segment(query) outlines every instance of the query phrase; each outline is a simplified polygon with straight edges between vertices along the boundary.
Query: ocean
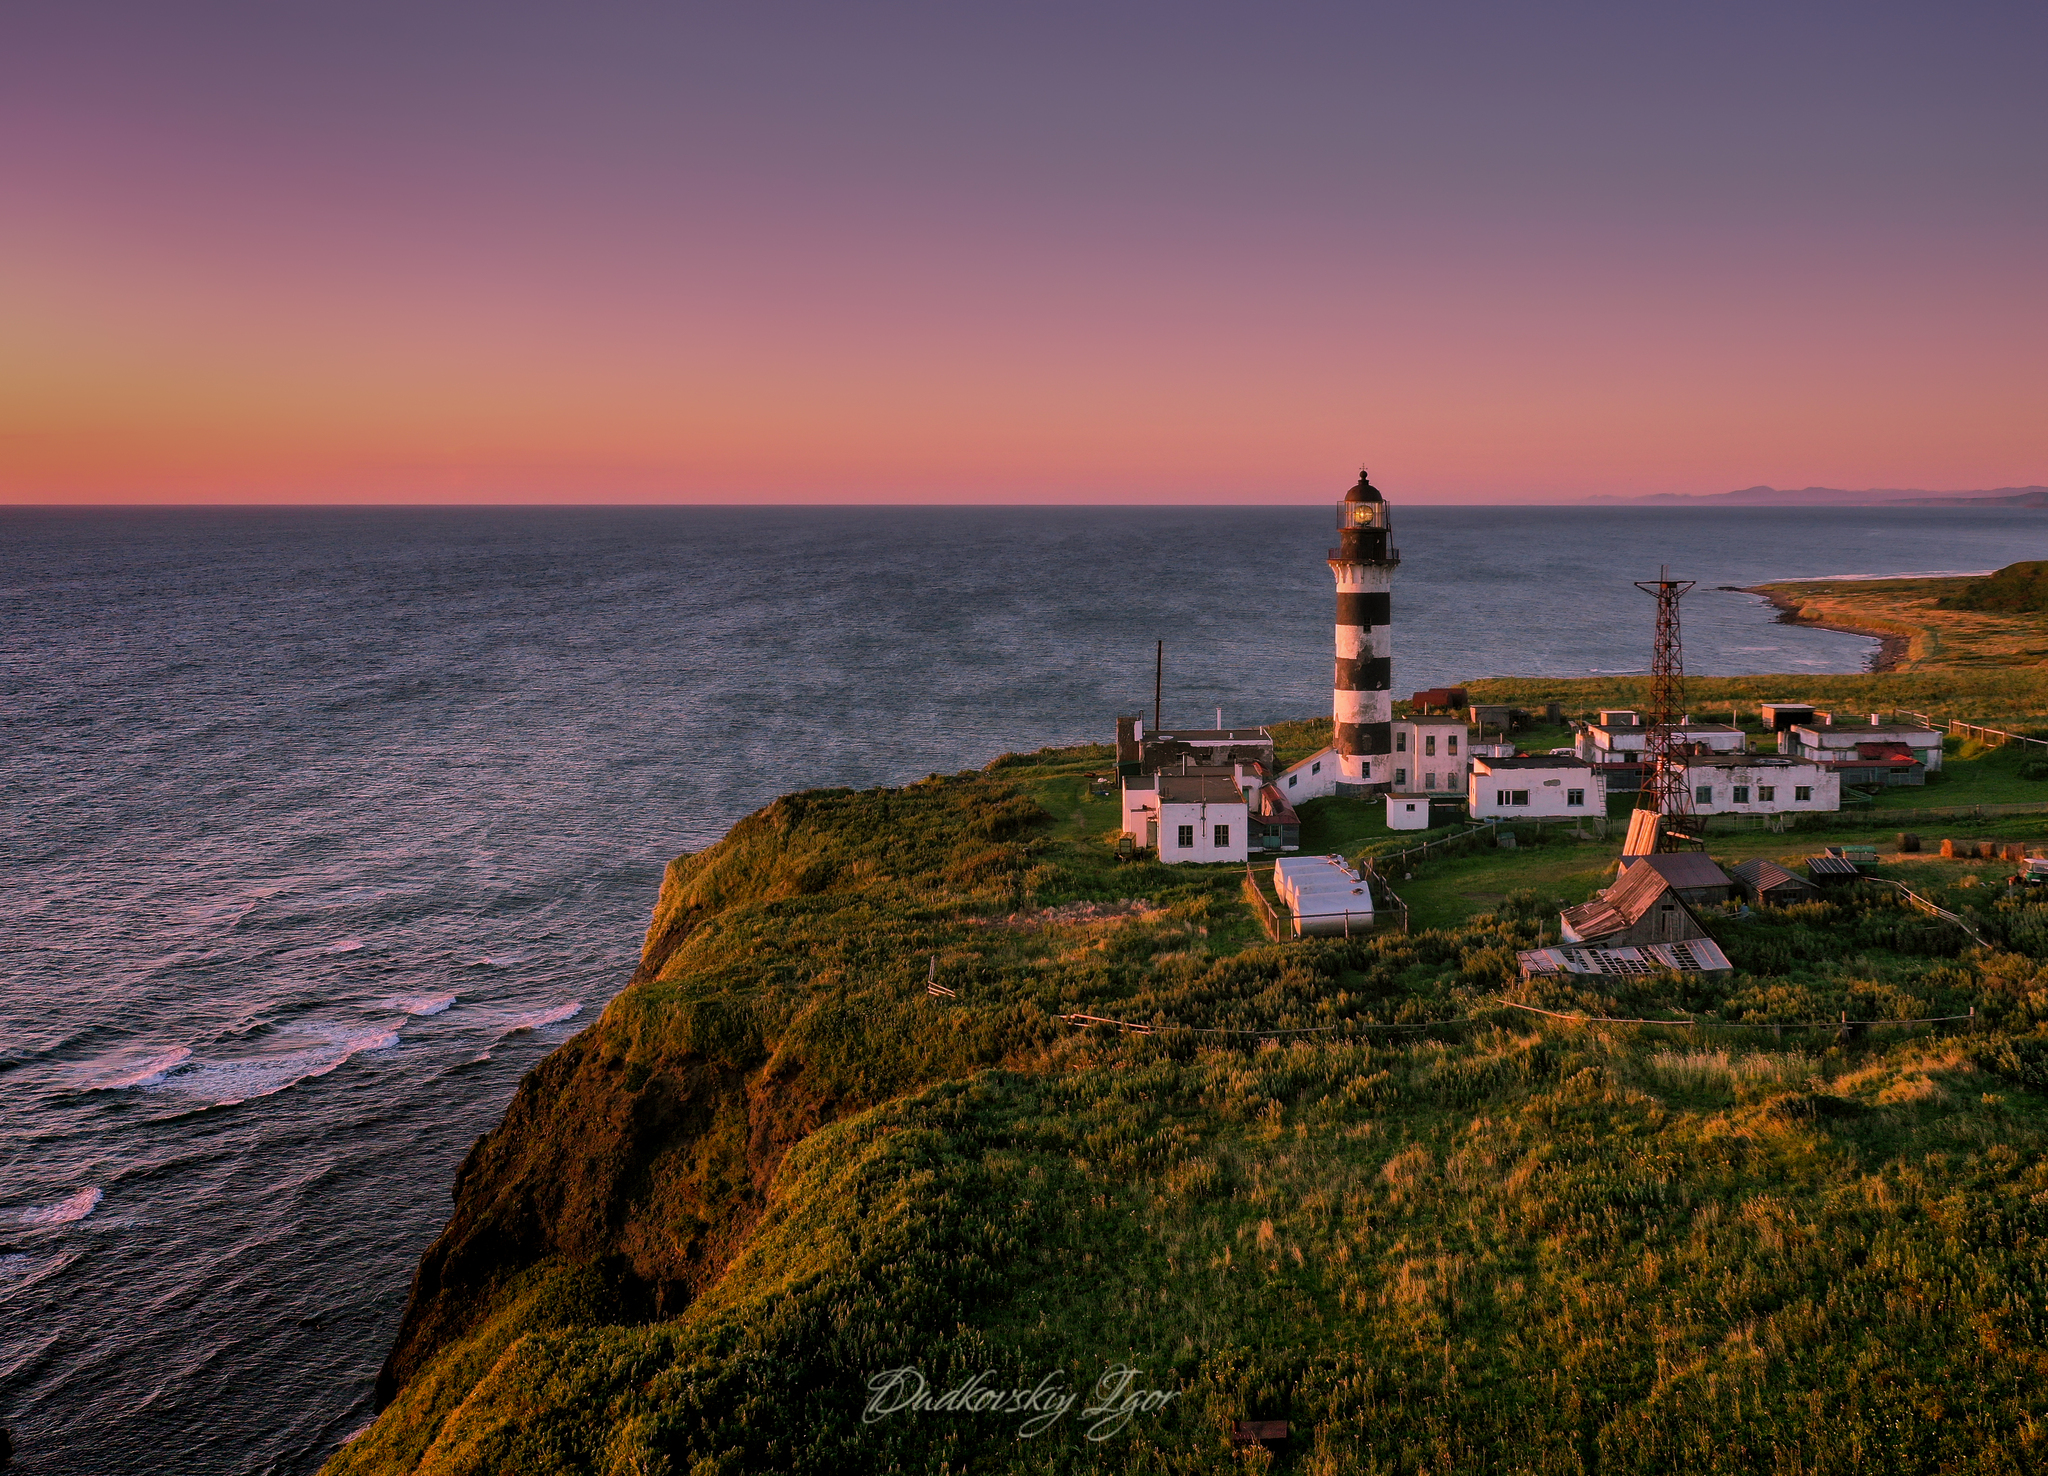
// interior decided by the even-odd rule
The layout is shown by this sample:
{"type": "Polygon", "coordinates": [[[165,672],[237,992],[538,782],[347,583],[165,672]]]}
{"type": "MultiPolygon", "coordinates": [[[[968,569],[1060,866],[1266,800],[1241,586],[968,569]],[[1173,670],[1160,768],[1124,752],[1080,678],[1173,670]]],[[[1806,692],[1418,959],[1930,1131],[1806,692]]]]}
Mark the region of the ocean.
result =
{"type": "MultiPolygon", "coordinates": [[[[1150,711],[1155,639],[1165,639],[1168,725],[1249,724],[1329,711],[1334,496],[1330,508],[1172,509],[9,510],[0,513],[0,783],[7,814],[0,876],[0,1411],[24,1474],[309,1472],[370,1416],[369,1385],[394,1333],[415,1262],[446,1216],[455,1166],[539,1057],[594,1017],[631,972],[663,866],[783,791],[896,783],[1052,743],[1109,738],[1118,711],[1150,711]]],[[[1648,663],[1652,602],[1631,586],[1666,565],[1701,585],[1684,603],[1688,669],[1701,673],[1858,671],[1874,642],[1780,624],[1760,599],[1714,588],[1796,576],[1975,571],[2044,554],[2041,513],[1987,509],[1404,508],[1396,502],[1395,691],[1475,677],[1639,671],[1648,663]]]]}

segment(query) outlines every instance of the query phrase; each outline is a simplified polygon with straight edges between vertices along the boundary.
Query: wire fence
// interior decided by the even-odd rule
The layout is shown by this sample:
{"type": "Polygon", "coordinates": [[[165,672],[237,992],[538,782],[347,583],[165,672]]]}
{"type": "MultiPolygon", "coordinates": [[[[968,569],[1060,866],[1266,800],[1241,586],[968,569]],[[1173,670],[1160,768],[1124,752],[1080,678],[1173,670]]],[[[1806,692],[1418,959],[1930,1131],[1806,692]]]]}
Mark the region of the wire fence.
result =
{"type": "MultiPolygon", "coordinates": [[[[1901,1027],[1966,1023],[1974,1030],[1978,1019],[1974,1005],[1965,1014],[1897,1019],[1849,1019],[1845,1012],[1833,1020],[1761,1022],[1715,1020],[1690,1015],[1669,1019],[1600,1016],[1558,1012],[1501,997],[1495,1001],[1501,1006],[1573,1025],[1648,1027],[1689,1030],[1770,1031],[1780,1035],[1787,1031],[1830,1030],[1838,1032],[1885,1027],[1901,1027]]],[[[1426,1032],[1464,1025],[1496,1023],[1491,1015],[1469,1013],[1426,1022],[1381,1022],[1354,1020],[1313,1027],[1238,1027],[1192,1026],[1171,1022],[1143,1023],[1076,1012],[1055,1016],[1059,1022],[1076,1028],[1111,1027],[1130,1033],[1147,1035],[1173,1033],[1205,1035],[1253,1036],[1264,1038],[1324,1036],[1356,1031],[1426,1032]]]]}

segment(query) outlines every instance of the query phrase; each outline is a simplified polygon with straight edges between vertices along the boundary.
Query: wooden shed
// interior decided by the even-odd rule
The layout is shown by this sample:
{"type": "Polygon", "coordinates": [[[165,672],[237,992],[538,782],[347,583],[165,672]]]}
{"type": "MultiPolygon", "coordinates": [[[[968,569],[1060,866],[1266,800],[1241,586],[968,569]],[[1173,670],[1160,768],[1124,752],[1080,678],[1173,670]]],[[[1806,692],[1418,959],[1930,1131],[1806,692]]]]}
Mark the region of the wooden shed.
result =
{"type": "Polygon", "coordinates": [[[1677,942],[1707,937],[1706,931],[1685,901],[1658,868],[1641,862],[1629,867],[1615,884],[1595,899],[1564,911],[1560,918],[1562,940],[1568,944],[1586,944],[1606,947],[1677,942]]]}
{"type": "Polygon", "coordinates": [[[1758,905],[1780,906],[1817,899],[1821,894],[1816,886],[1774,862],[1760,857],[1737,864],[1732,870],[1733,877],[1742,894],[1758,905]]]}

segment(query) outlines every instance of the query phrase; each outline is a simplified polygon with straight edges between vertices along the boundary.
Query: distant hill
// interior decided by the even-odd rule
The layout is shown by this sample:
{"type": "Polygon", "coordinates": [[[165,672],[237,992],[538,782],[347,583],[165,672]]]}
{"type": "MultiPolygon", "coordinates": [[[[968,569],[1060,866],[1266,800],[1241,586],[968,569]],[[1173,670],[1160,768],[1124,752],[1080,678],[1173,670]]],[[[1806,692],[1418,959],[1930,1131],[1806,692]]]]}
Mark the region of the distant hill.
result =
{"type": "Polygon", "coordinates": [[[2033,486],[1944,493],[1918,489],[1879,489],[1851,490],[1820,487],[1781,489],[1760,485],[1721,494],[1653,494],[1636,497],[1592,496],[1585,502],[1633,505],[1842,506],[1964,504],[2048,508],[2048,487],[2033,486]]]}
{"type": "Polygon", "coordinates": [[[1971,582],[1958,593],[1938,600],[1936,605],[1941,609],[2007,613],[2048,612],[2048,561],[2019,562],[2002,568],[1987,578],[1971,582]]]}

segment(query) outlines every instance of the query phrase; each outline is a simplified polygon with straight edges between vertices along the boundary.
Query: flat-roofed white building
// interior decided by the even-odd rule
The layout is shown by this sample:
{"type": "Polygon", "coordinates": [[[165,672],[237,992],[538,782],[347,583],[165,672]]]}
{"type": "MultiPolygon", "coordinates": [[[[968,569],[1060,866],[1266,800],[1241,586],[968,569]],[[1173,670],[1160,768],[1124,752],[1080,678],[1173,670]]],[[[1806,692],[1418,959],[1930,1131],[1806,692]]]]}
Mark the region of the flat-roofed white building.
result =
{"type": "Polygon", "coordinates": [[[1477,758],[1472,761],[1468,784],[1467,810],[1474,820],[1504,819],[1605,817],[1606,811],[1605,775],[1577,755],[1533,755],[1508,758],[1477,758]]]}
{"type": "Polygon", "coordinates": [[[1393,748],[1393,792],[1405,794],[1427,794],[1446,790],[1455,796],[1463,793],[1471,755],[1467,724],[1456,719],[1422,717],[1396,720],[1390,725],[1393,748]]]}
{"type": "MultiPolygon", "coordinates": [[[[1639,713],[1625,710],[1606,710],[1599,713],[1600,721],[1582,728],[1574,749],[1578,757],[1595,764],[1642,764],[1646,753],[1649,729],[1639,713]]],[[[1748,743],[1743,729],[1724,723],[1693,722],[1689,716],[1673,728],[1677,741],[1701,745],[1711,752],[1745,752],[1748,743]]]]}
{"type": "Polygon", "coordinates": [[[1164,774],[1126,777],[1123,789],[1123,829],[1140,845],[1154,849],[1160,861],[1168,864],[1238,862],[1247,861],[1249,809],[1246,794],[1229,771],[1188,774],[1164,774]]]}
{"type": "Polygon", "coordinates": [[[1431,795],[1391,793],[1386,796],[1386,825],[1393,830],[1420,830],[1429,828],[1431,823],[1431,795]]]}
{"type": "Polygon", "coordinates": [[[1837,762],[1857,760],[1859,745],[1876,744],[1906,746],[1929,773],[1940,770],[1943,763],[1942,730],[1915,723],[1880,723],[1878,714],[1870,714],[1867,721],[1832,721],[1829,714],[1815,713],[1811,721],[1794,723],[1778,735],[1779,751],[1783,756],[1837,762]]]}
{"type": "Polygon", "coordinates": [[[1824,763],[1769,755],[1692,755],[1679,758],[1695,814],[1773,814],[1791,812],[1832,812],[1840,809],[1841,775],[1824,763]]]}

